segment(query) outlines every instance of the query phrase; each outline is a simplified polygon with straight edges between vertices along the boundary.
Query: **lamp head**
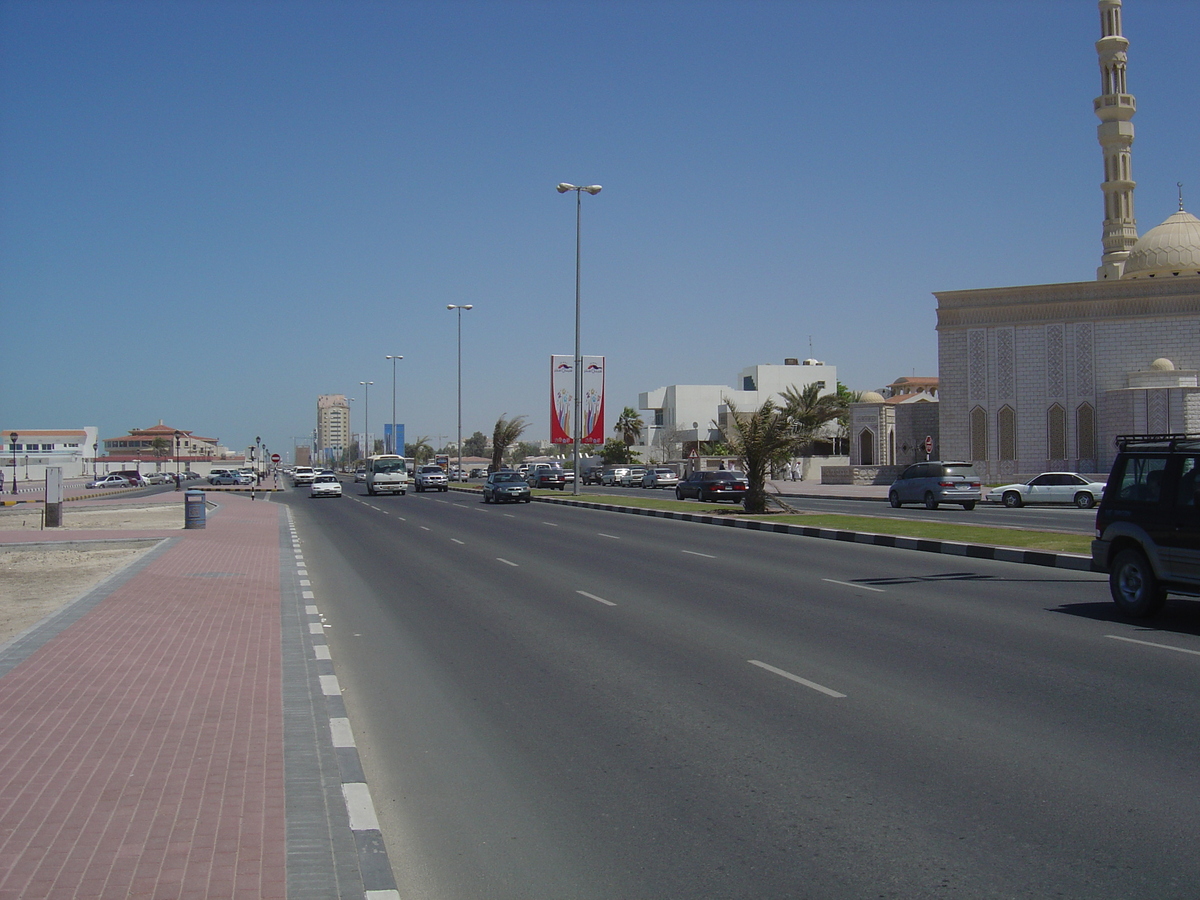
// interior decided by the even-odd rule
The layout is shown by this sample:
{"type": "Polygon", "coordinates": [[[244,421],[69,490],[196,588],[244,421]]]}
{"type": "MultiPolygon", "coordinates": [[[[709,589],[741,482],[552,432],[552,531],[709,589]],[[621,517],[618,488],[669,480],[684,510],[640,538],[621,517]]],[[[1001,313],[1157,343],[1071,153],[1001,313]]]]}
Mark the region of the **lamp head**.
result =
{"type": "Polygon", "coordinates": [[[575,190],[577,187],[568,183],[561,183],[557,185],[556,190],[560,193],[564,193],[571,190],[575,190]]]}
{"type": "Polygon", "coordinates": [[[582,188],[585,192],[587,192],[592,195],[598,194],[602,190],[602,186],[598,185],[590,185],[582,188]]]}

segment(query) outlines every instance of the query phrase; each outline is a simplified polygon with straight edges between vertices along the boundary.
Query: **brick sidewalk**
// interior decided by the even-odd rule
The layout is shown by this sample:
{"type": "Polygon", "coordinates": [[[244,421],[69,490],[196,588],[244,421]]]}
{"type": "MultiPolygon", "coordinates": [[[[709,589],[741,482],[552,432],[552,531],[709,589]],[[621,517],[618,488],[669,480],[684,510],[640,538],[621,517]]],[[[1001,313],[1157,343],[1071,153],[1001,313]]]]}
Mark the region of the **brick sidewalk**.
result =
{"type": "Polygon", "coordinates": [[[333,807],[341,785],[321,714],[317,671],[301,646],[304,621],[284,507],[235,495],[223,498],[204,530],[178,531],[134,566],[0,650],[0,898],[259,898],[364,896],[351,834],[333,807]]]}

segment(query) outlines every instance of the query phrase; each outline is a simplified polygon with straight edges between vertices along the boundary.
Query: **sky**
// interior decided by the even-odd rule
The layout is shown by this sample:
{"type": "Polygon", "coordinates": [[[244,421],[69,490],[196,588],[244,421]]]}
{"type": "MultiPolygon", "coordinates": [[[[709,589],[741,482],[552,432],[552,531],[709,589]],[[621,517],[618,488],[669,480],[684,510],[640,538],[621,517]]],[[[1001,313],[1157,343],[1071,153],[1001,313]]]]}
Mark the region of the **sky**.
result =
{"type": "MultiPolygon", "coordinates": [[[[1093,280],[1101,253],[1103,166],[1091,101],[1100,91],[1096,0],[753,0],[289,2],[0,0],[0,328],[4,329],[0,428],[99,428],[102,439],[163,422],[241,449],[256,439],[284,454],[313,433],[319,393],[352,396],[352,429],[381,435],[393,401],[394,354],[396,420],[435,445],[454,440],[458,426],[457,315],[446,304],[473,304],[462,316],[462,434],[489,434],[500,415],[529,417],[528,440],[549,438],[549,356],[574,353],[576,194],[555,192],[557,182],[604,186],[581,200],[581,352],[607,357],[607,426],[644,391],[671,384],[734,384],[742,368],[812,356],[833,366],[850,390],[875,390],[903,375],[937,375],[936,291],[1093,280]]],[[[1200,214],[1200,1],[1125,0],[1129,90],[1138,98],[1132,161],[1139,232],[1177,211],[1179,181],[1188,210],[1200,214]]]]}

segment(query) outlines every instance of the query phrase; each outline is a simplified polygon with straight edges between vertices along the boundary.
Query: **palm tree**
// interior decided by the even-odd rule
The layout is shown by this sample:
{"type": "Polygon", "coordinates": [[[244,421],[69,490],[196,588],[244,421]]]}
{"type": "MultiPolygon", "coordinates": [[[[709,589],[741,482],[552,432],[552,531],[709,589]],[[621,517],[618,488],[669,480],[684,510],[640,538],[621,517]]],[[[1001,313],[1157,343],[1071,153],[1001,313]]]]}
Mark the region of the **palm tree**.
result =
{"type": "Polygon", "coordinates": [[[615,427],[626,446],[631,446],[638,442],[645,422],[633,408],[626,406],[616,420],[615,427]]]}
{"type": "Polygon", "coordinates": [[[781,393],[784,401],[782,411],[790,420],[794,433],[793,455],[807,451],[816,435],[826,423],[839,419],[846,411],[842,393],[820,395],[821,387],[816,383],[811,383],[798,391],[793,385],[787,388],[781,393]]]}
{"type": "Polygon", "coordinates": [[[496,472],[501,466],[504,454],[507,450],[524,432],[529,424],[525,416],[519,415],[507,420],[503,414],[495,424],[492,440],[493,449],[491,470],[496,472]]]}
{"type": "Polygon", "coordinates": [[[415,442],[405,445],[406,454],[414,459],[418,464],[426,461],[433,456],[434,451],[430,443],[428,436],[418,436],[415,442]]]}
{"type": "Polygon", "coordinates": [[[732,402],[725,398],[729,411],[726,425],[721,428],[724,441],[738,458],[749,481],[749,489],[743,505],[747,512],[760,513],[766,510],[766,478],[772,466],[781,463],[789,458],[795,445],[795,428],[787,411],[776,406],[770,398],[757,410],[749,414],[740,413],[732,402]]]}

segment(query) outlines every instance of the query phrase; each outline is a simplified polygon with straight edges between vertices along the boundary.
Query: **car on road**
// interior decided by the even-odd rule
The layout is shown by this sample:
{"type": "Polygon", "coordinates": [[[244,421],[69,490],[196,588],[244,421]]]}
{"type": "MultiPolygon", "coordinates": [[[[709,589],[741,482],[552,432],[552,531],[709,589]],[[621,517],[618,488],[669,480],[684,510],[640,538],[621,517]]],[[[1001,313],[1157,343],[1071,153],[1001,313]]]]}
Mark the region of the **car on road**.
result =
{"type": "Polygon", "coordinates": [[[354,477],[354,483],[365,483],[367,479],[367,471],[365,467],[360,467],[355,470],[354,477]]]}
{"type": "Polygon", "coordinates": [[[674,487],[680,481],[674,470],[666,467],[655,467],[647,469],[640,482],[642,488],[653,488],[674,487]]]}
{"type": "Polygon", "coordinates": [[[1118,435],[1118,453],[1096,515],[1096,538],[1091,544],[1092,569],[1109,574],[1110,595],[1120,611],[1131,618],[1148,618],[1163,608],[1168,592],[1200,597],[1200,434],[1118,435]]]}
{"type": "Polygon", "coordinates": [[[986,491],[985,499],[990,502],[1001,503],[1008,508],[1018,508],[1028,504],[1073,504],[1080,509],[1090,509],[1098,503],[1103,495],[1105,483],[1091,481],[1078,474],[1069,472],[1048,472],[1039,475],[1027,482],[1003,485],[986,491]]]}
{"type": "Polygon", "coordinates": [[[508,470],[501,470],[489,474],[482,488],[483,503],[522,502],[531,502],[531,490],[519,472],[508,470]]]}
{"type": "Polygon", "coordinates": [[[629,468],[622,466],[616,466],[612,467],[606,467],[603,471],[601,477],[601,484],[606,485],[619,485],[629,472],[629,468]]]}
{"type": "Polygon", "coordinates": [[[527,477],[527,483],[532,488],[565,490],[565,476],[561,469],[548,467],[534,469],[530,471],[527,477]]]}
{"type": "Polygon", "coordinates": [[[335,474],[320,474],[315,476],[310,485],[310,498],[327,497],[341,497],[343,493],[342,484],[335,474]]]}
{"type": "Polygon", "coordinates": [[[937,509],[942,502],[960,505],[966,510],[973,510],[981,495],[981,482],[971,463],[958,461],[929,461],[914,464],[905,469],[890,487],[888,497],[890,505],[894,508],[900,508],[906,503],[923,503],[927,509],[937,509]]]}
{"type": "Polygon", "coordinates": [[[486,467],[475,467],[470,470],[469,478],[487,478],[488,474],[488,471],[486,467]]]}
{"type": "Polygon", "coordinates": [[[681,500],[693,497],[703,502],[719,502],[727,500],[736,504],[743,501],[749,489],[749,481],[743,473],[730,470],[719,470],[711,471],[703,470],[695,472],[678,482],[675,488],[675,498],[681,500]]]}
{"type": "Polygon", "coordinates": [[[131,486],[130,482],[125,476],[114,474],[110,474],[91,481],[86,484],[86,489],[97,489],[127,487],[131,486]]]}
{"type": "Polygon", "coordinates": [[[448,491],[448,479],[444,470],[436,464],[421,466],[415,477],[414,482],[415,492],[422,492],[426,490],[433,490],[443,492],[448,491]]]}
{"type": "Polygon", "coordinates": [[[210,475],[207,482],[211,485],[237,485],[241,484],[241,478],[236,474],[229,471],[215,473],[210,475]]]}
{"type": "Polygon", "coordinates": [[[298,485],[311,483],[316,474],[312,467],[304,466],[296,466],[292,473],[293,485],[298,485]]]}

